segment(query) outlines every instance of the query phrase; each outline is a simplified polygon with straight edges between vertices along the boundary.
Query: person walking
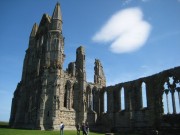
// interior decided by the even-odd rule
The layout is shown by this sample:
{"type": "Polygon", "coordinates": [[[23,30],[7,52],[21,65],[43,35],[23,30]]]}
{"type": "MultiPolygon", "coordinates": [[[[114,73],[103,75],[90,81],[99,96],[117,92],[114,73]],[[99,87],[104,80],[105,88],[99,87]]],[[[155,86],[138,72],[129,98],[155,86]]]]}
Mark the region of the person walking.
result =
{"type": "Polygon", "coordinates": [[[63,122],[61,122],[60,127],[60,135],[64,135],[64,126],[63,122]]]}
{"type": "Polygon", "coordinates": [[[76,126],[77,131],[77,135],[80,135],[80,126],[79,122],[76,126]]]}
{"type": "Polygon", "coordinates": [[[83,135],[87,135],[86,126],[84,122],[82,125],[82,129],[83,135]]]}
{"type": "Polygon", "coordinates": [[[86,123],[86,127],[87,135],[89,134],[89,125],[87,121],[86,123]]]}

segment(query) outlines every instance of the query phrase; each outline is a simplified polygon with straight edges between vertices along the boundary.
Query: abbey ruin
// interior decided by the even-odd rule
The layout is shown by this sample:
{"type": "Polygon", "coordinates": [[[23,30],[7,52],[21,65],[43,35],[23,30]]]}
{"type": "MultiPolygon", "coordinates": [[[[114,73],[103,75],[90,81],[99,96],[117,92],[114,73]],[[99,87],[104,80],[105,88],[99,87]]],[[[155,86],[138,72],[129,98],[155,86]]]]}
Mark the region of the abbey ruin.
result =
{"type": "Polygon", "coordinates": [[[57,2],[52,16],[44,14],[39,25],[39,26],[35,23],[32,29],[29,39],[29,45],[25,55],[21,81],[18,84],[13,96],[12,103],[10,120],[9,122],[11,127],[16,128],[38,129],[42,130],[55,129],[59,129],[59,125],[62,120],[66,126],[66,129],[74,129],[77,123],[88,122],[91,129],[95,130],[120,132],[135,131],[141,131],[147,129],[155,129],[162,130],[167,129],[180,130],[180,112],[178,112],[176,108],[180,106],[180,67],[173,68],[148,77],[140,78],[136,80],[117,84],[113,86],[106,86],[106,80],[101,62],[97,59],[95,59],[94,72],[94,83],[87,82],[86,78],[85,57],[85,50],[81,45],[76,51],[76,59],[74,62],[70,62],[67,69],[63,71],[63,65],[65,57],[64,50],[64,38],[62,32],[62,18],[60,4],[57,2]],[[107,111],[104,109],[105,99],[105,93],[107,96],[107,111]],[[172,107],[172,111],[173,112],[168,108],[172,107]]]}

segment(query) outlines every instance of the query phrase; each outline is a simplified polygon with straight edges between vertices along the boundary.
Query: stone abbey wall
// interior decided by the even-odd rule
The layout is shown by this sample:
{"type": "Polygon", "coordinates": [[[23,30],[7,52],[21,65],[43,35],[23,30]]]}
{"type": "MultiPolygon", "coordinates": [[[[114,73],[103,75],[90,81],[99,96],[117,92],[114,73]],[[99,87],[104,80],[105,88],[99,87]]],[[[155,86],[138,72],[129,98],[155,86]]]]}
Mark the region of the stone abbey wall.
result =
{"type": "Polygon", "coordinates": [[[76,49],[76,61],[70,62],[66,70],[63,70],[63,66],[65,58],[64,49],[64,38],[62,32],[62,17],[59,3],[57,3],[52,16],[44,14],[42,18],[39,26],[35,23],[32,29],[29,39],[29,45],[26,51],[23,68],[21,81],[18,84],[12,100],[11,114],[9,123],[12,128],[22,128],[46,130],[54,130],[59,129],[59,124],[63,121],[66,126],[66,129],[75,129],[76,124],[79,123],[88,122],[91,130],[124,132],[127,131],[138,131],[156,129],[169,129],[173,130],[180,129],[180,117],[179,110],[176,110],[177,104],[180,100],[180,67],[173,68],[151,76],[138,79],[133,81],[120,83],[114,86],[110,86],[106,87],[106,80],[101,62],[97,59],[95,59],[94,68],[94,83],[87,82],[86,78],[85,55],[85,49],[81,46],[76,49]],[[107,113],[104,107],[106,102],[104,98],[105,92],[107,96],[107,113]],[[142,100],[146,99],[145,102],[142,100]]]}
{"type": "Polygon", "coordinates": [[[98,119],[97,124],[105,126],[105,130],[111,130],[120,132],[127,131],[150,130],[155,129],[162,130],[166,130],[170,129],[171,131],[180,129],[180,122],[179,124],[180,116],[179,108],[180,94],[180,66],[172,69],[167,70],[154,75],[127,82],[116,84],[118,85],[105,87],[101,92],[101,106],[105,106],[104,105],[104,93],[107,92],[107,112],[104,112],[104,108],[101,107],[101,114],[98,119]],[[168,93],[172,96],[164,102],[164,99],[168,93]],[[143,98],[147,98],[145,106],[143,104],[143,98]],[[123,88],[124,90],[124,95],[120,95],[123,88]],[[146,95],[143,95],[142,92],[144,90],[146,91],[146,95]],[[169,108],[172,108],[172,112],[168,112],[169,108]],[[122,103],[121,97],[126,101],[122,103]],[[125,104],[123,109],[121,104],[125,104]],[[167,110],[165,113],[165,105],[167,110]],[[108,123],[112,123],[110,127],[108,123]],[[167,106],[167,100],[168,100],[168,104],[167,106]],[[177,107],[179,109],[176,111],[177,107]]]}
{"type": "Polygon", "coordinates": [[[75,125],[78,123],[82,123],[88,121],[90,125],[95,125],[97,116],[99,103],[98,100],[98,96],[95,96],[96,91],[98,91],[106,85],[106,80],[102,66],[100,60],[95,59],[94,72],[94,83],[87,82],[86,78],[85,57],[85,49],[81,46],[77,48],[76,53],[76,59],[74,62],[70,62],[66,70],[63,69],[64,59],[65,61],[64,46],[64,38],[62,32],[62,17],[59,3],[57,3],[52,16],[45,14],[43,15],[39,26],[35,23],[32,29],[29,39],[29,45],[26,51],[23,68],[21,81],[19,83],[14,93],[14,96],[12,100],[12,104],[10,120],[10,126],[16,128],[44,129],[59,129],[59,124],[63,121],[66,126],[66,129],[75,129],[75,125]],[[94,111],[95,109],[97,113],[94,111]]]}

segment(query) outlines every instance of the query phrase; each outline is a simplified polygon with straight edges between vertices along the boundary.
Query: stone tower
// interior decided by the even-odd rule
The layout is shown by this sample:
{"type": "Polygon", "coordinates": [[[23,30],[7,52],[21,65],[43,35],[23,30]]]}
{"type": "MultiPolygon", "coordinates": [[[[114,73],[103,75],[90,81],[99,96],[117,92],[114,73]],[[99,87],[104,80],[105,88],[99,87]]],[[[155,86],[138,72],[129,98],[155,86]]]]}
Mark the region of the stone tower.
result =
{"type": "Polygon", "coordinates": [[[104,74],[103,67],[100,61],[101,60],[95,59],[95,65],[94,69],[95,73],[94,78],[94,83],[97,84],[104,86],[106,86],[106,79],[104,74]]]}
{"type": "Polygon", "coordinates": [[[62,121],[65,125],[66,129],[72,129],[78,123],[88,122],[91,130],[95,128],[105,132],[126,132],[145,133],[144,131],[154,134],[155,129],[159,130],[162,133],[179,133],[180,129],[180,115],[177,102],[174,101],[180,101],[180,67],[173,68],[148,77],[143,77],[132,81],[119,83],[113,86],[106,87],[106,80],[101,62],[97,59],[95,59],[94,73],[94,83],[87,82],[86,77],[86,64],[85,49],[81,46],[76,49],[76,60],[69,63],[66,70],[63,69],[63,65],[65,57],[64,50],[64,38],[62,32],[62,16],[59,2],[57,3],[52,16],[45,14],[43,15],[39,25],[35,23],[30,34],[28,47],[25,56],[23,66],[22,77],[16,88],[12,101],[11,114],[9,123],[12,128],[26,128],[31,129],[50,130],[59,129],[59,125],[62,121]],[[173,108],[171,114],[169,107],[173,108]],[[171,99],[172,104],[168,104],[171,99]]]}
{"type": "Polygon", "coordinates": [[[46,14],[43,15],[41,21],[39,25],[35,23],[32,29],[29,39],[29,45],[25,55],[21,80],[18,84],[16,89],[12,100],[12,104],[10,120],[10,126],[17,128],[45,129],[59,129],[59,125],[62,120],[65,124],[67,128],[75,128],[75,124],[84,122],[88,121],[90,125],[94,125],[96,121],[96,116],[99,112],[98,111],[100,106],[98,100],[98,95],[94,95],[93,92],[98,93],[102,87],[106,86],[106,82],[102,66],[99,60],[95,60],[95,78],[94,83],[90,83],[86,81],[85,50],[81,45],[76,51],[76,59],[74,62],[70,62],[67,69],[63,71],[63,65],[65,57],[64,50],[64,38],[62,32],[62,16],[59,2],[57,3],[53,12],[52,17],[46,14]]]}

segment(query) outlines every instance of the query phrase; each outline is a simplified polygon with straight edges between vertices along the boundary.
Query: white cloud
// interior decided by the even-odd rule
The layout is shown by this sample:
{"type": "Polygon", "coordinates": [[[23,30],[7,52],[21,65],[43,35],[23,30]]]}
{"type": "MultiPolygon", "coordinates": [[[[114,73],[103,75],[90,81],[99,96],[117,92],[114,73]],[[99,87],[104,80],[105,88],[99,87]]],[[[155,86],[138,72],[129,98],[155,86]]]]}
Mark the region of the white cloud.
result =
{"type": "Polygon", "coordinates": [[[151,25],[147,22],[143,20],[143,15],[142,11],[138,8],[129,8],[120,11],[114,14],[106,23],[101,29],[101,30],[96,33],[93,37],[93,41],[102,43],[106,43],[110,42],[111,43],[110,48],[111,51],[117,53],[125,53],[134,51],[138,49],[144,45],[150,33],[151,25]]]}

